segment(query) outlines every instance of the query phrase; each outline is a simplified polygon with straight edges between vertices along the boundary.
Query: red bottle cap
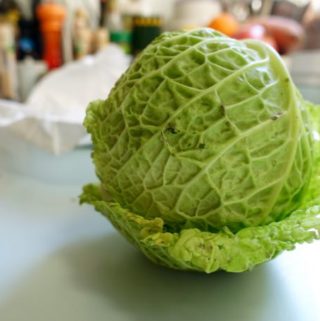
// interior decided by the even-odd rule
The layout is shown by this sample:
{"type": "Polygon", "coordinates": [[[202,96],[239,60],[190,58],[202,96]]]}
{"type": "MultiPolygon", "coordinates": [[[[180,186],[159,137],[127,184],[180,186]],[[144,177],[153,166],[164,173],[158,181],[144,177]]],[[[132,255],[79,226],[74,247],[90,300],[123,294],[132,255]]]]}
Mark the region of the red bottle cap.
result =
{"type": "Polygon", "coordinates": [[[50,3],[46,3],[40,4],[37,8],[37,17],[39,18],[41,25],[41,29],[43,32],[52,31],[56,31],[61,30],[66,14],[66,10],[64,6],[57,4],[49,2],[50,3]]]}

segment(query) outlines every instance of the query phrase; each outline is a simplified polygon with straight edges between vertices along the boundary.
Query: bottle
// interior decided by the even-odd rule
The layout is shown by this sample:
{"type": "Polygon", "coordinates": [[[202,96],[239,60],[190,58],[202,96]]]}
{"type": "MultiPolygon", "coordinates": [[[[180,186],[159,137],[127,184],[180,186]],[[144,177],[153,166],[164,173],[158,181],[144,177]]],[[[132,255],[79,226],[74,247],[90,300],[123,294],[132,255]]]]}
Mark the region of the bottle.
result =
{"type": "Polygon", "coordinates": [[[157,37],[161,34],[163,21],[160,16],[151,16],[147,17],[141,16],[137,16],[133,18],[132,44],[132,54],[135,56],[139,54],[145,47],[157,37]]]}
{"type": "Polygon", "coordinates": [[[73,25],[73,49],[74,59],[79,59],[91,53],[92,51],[92,32],[89,26],[89,18],[85,10],[81,8],[79,8],[75,11],[75,15],[73,25]]]}
{"type": "Polygon", "coordinates": [[[125,29],[123,23],[122,16],[120,10],[119,4],[117,0],[111,0],[108,4],[107,23],[107,28],[110,34],[110,41],[117,44],[122,47],[125,53],[130,53],[131,49],[131,32],[125,29]]]}
{"type": "Polygon", "coordinates": [[[36,10],[38,18],[40,22],[40,29],[42,37],[43,46],[43,50],[42,57],[46,62],[49,69],[53,69],[61,66],[63,62],[62,59],[62,31],[64,20],[66,15],[66,11],[64,6],[50,2],[45,2],[38,5],[36,10]]]}
{"type": "Polygon", "coordinates": [[[99,25],[101,28],[106,27],[106,26],[107,20],[106,22],[107,16],[107,0],[100,0],[100,14],[99,25]]]}
{"type": "Polygon", "coordinates": [[[14,0],[3,0],[1,1],[0,2],[0,21],[7,22],[13,25],[13,26],[16,31],[17,27],[17,24],[21,14],[19,8],[14,0]]]}
{"type": "Polygon", "coordinates": [[[149,0],[127,0],[127,2],[123,6],[122,11],[124,28],[127,30],[132,31],[133,27],[133,21],[134,17],[139,16],[145,16],[143,17],[151,16],[153,12],[151,5],[149,0]]]}
{"type": "Polygon", "coordinates": [[[42,57],[43,47],[41,36],[40,28],[40,24],[39,20],[37,16],[37,11],[36,13],[37,8],[42,1],[43,0],[31,0],[31,17],[30,17],[33,23],[33,29],[32,36],[35,49],[34,48],[36,59],[40,59],[42,57]]]}
{"type": "Polygon", "coordinates": [[[17,58],[18,60],[22,60],[26,58],[27,57],[34,57],[32,58],[37,59],[41,56],[39,56],[37,51],[36,50],[36,46],[34,34],[35,30],[34,31],[35,26],[33,20],[23,18],[18,21],[19,31],[17,43],[17,58]]]}
{"type": "Polygon", "coordinates": [[[1,98],[17,100],[17,76],[15,46],[15,33],[14,26],[7,22],[0,22],[0,94],[1,98]]]}
{"type": "Polygon", "coordinates": [[[92,49],[94,53],[98,52],[103,49],[108,45],[109,41],[109,37],[108,30],[105,28],[99,27],[98,29],[94,31],[93,36],[92,49]]]}

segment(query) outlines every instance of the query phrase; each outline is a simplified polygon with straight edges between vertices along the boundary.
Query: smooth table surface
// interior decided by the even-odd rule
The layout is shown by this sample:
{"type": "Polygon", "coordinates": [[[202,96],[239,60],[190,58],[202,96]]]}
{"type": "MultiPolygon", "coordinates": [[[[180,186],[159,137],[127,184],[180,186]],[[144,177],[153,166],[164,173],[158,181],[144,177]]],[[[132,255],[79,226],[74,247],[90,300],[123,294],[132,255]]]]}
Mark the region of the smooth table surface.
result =
{"type": "Polygon", "coordinates": [[[271,262],[256,268],[252,271],[240,274],[217,273],[210,275],[179,272],[159,267],[149,262],[135,249],[117,234],[106,219],[87,206],[79,206],[77,198],[82,184],[94,179],[89,149],[80,149],[59,157],[54,157],[25,144],[16,142],[0,146],[0,321],[7,321],[155,321],[273,321],[320,321],[320,242],[301,246],[292,252],[286,252],[271,262]]]}

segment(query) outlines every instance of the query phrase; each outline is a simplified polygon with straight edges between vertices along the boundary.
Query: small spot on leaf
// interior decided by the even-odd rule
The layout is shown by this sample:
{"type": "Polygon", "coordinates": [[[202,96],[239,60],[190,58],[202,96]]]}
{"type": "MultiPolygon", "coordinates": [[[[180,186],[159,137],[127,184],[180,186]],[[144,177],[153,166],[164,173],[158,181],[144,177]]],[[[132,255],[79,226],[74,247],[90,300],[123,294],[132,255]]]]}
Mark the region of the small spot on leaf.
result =
{"type": "Polygon", "coordinates": [[[276,113],[272,115],[271,115],[270,119],[274,121],[278,119],[283,115],[281,114],[283,113],[280,112],[276,113]]]}

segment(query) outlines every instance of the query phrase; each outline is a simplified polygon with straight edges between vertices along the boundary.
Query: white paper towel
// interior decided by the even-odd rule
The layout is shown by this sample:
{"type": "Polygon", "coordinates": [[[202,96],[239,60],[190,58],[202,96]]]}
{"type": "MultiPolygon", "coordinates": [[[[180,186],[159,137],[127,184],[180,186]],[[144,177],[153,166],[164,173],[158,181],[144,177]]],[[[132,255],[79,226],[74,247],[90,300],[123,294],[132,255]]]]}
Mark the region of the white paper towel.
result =
{"type": "Polygon", "coordinates": [[[86,138],[86,132],[82,125],[88,103],[93,100],[106,98],[112,87],[116,81],[128,66],[130,61],[129,57],[124,54],[120,48],[114,45],[109,45],[106,49],[93,56],[89,56],[79,61],[68,64],[61,68],[48,74],[34,89],[26,104],[17,103],[4,100],[0,100],[0,126],[13,133],[33,143],[39,147],[49,151],[55,154],[60,154],[73,148],[86,138]]]}

